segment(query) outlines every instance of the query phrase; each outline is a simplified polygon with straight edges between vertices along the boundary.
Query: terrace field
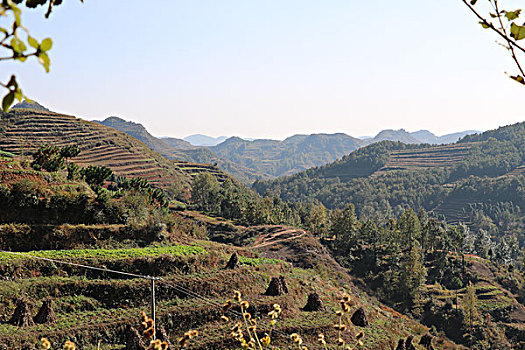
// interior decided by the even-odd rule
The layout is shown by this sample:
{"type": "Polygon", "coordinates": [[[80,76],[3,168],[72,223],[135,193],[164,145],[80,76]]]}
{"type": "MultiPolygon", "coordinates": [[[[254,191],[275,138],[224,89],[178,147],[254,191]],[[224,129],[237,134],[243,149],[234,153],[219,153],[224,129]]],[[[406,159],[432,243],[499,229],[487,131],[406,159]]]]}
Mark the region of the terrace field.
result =
{"type": "MultiPolygon", "coordinates": [[[[170,238],[182,243],[160,243],[142,248],[98,249],[39,251],[27,253],[36,256],[118,270],[131,273],[140,273],[163,278],[156,283],[157,321],[167,332],[172,342],[190,328],[199,330],[200,335],[191,341],[189,349],[235,348],[235,342],[227,335],[230,326],[220,322],[220,306],[238,289],[251,304],[251,312],[258,318],[261,329],[270,327],[266,314],[276,302],[283,308],[283,313],[274,330],[274,341],[286,349],[293,348],[286,335],[299,331],[314,350],[318,331],[330,337],[336,337],[331,327],[336,320],[337,298],[344,289],[352,294],[352,305],[364,307],[370,323],[365,329],[364,350],[390,347],[400,337],[426,334],[426,328],[384,306],[356,289],[351,280],[311,235],[303,231],[298,235],[286,228],[260,226],[254,230],[238,228],[241,232],[240,241],[251,242],[237,247],[182,236],[170,238]],[[288,285],[289,292],[280,296],[264,296],[271,277],[284,276],[288,285]],[[309,293],[317,291],[326,306],[324,311],[311,312],[301,311],[309,293]],[[232,270],[223,268],[233,251],[240,256],[238,267],[232,270]],[[302,256],[300,260],[312,262],[309,267],[297,265],[297,252],[302,256]],[[305,260],[303,256],[316,254],[305,260]]],[[[128,326],[138,326],[140,311],[149,312],[150,281],[80,268],[48,261],[36,260],[27,256],[4,253],[0,255],[0,275],[3,281],[0,285],[0,343],[16,349],[26,344],[36,343],[40,336],[48,336],[55,345],[72,338],[82,348],[93,349],[100,340],[102,348],[122,348],[125,342],[128,326]],[[22,295],[28,299],[33,316],[45,299],[52,298],[57,321],[51,324],[17,327],[6,323],[14,310],[15,302],[22,295]]],[[[438,349],[452,349],[457,347],[443,339],[438,339],[435,343],[438,349]]],[[[349,341],[363,328],[352,325],[347,337],[349,341]]]]}

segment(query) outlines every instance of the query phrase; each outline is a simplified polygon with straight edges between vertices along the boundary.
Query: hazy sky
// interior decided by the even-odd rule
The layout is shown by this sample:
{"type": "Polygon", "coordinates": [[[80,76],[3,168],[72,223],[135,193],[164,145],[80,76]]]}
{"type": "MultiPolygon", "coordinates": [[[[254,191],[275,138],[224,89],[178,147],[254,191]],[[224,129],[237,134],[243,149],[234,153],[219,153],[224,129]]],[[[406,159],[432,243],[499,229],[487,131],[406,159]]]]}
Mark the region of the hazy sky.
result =
{"type": "MultiPolygon", "coordinates": [[[[469,129],[484,130],[525,120],[524,104],[525,88],[505,77],[504,71],[515,71],[504,49],[494,43],[495,37],[481,27],[460,0],[332,0],[155,0],[105,0],[68,0],[54,12],[48,21],[43,18],[42,11],[25,11],[23,20],[34,36],[40,39],[50,35],[54,40],[51,72],[47,75],[37,62],[1,64],[0,79],[5,80],[15,71],[27,95],[54,110],[87,119],[103,119],[111,115],[142,123],[155,135],[181,137],[196,133],[250,137],[281,138],[297,133],[344,132],[354,136],[372,135],[385,128],[416,130],[427,129],[440,134],[469,129]]],[[[509,0],[508,4],[523,7],[523,1],[509,0]]]]}

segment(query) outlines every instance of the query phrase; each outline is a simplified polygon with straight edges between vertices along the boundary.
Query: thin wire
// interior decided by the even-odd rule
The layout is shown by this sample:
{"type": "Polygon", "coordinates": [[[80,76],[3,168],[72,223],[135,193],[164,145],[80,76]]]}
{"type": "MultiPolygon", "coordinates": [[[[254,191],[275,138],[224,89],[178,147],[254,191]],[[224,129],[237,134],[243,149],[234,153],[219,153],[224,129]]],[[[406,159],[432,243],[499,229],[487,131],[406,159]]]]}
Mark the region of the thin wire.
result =
{"type": "Polygon", "coordinates": [[[27,257],[35,259],[40,260],[57,263],[67,265],[104,272],[108,272],[127,276],[152,280],[158,280],[159,277],[148,276],[125,272],[114,270],[103,268],[96,267],[65,261],[49,258],[40,257],[21,252],[15,252],[0,250],[0,252],[5,253],[21,256],[27,257]]]}
{"type": "MultiPolygon", "coordinates": [[[[198,299],[218,308],[222,308],[223,305],[201,295],[175,283],[167,281],[161,277],[157,277],[144,275],[136,274],[103,268],[74,263],[73,262],[41,257],[21,252],[15,252],[0,250],[0,252],[20,256],[51,262],[67,265],[88,269],[102,272],[106,272],[118,274],[132,277],[158,281],[159,282],[171,287],[187,295],[198,299]]],[[[273,334],[279,334],[288,339],[289,335],[281,331],[274,329],[273,334]]],[[[227,312],[229,312],[239,317],[242,317],[242,313],[231,309],[227,312]]],[[[312,344],[308,344],[308,342],[304,342],[305,344],[314,346],[312,344]]]]}

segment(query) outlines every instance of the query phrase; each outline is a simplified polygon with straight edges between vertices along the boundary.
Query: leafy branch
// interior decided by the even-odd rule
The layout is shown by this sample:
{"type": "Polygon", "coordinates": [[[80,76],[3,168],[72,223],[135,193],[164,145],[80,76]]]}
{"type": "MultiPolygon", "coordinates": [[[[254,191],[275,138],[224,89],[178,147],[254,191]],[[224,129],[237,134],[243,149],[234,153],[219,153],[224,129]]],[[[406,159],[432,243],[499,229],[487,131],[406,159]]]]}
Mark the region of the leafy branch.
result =
{"type": "Polygon", "coordinates": [[[518,9],[513,11],[502,10],[497,0],[488,0],[491,7],[494,12],[489,12],[488,16],[484,16],[474,7],[479,0],[461,0],[475,15],[480,20],[479,22],[483,28],[492,30],[504,39],[504,43],[497,43],[507,49],[518,70],[518,74],[514,75],[509,75],[511,79],[525,85],[525,72],[519,56],[525,54],[525,48],[516,42],[525,38],[525,25],[520,25],[516,23],[521,14],[522,9],[518,9]]]}
{"type": "MultiPolygon", "coordinates": [[[[8,20],[11,22],[7,25],[0,23],[0,48],[8,54],[0,54],[0,61],[17,61],[24,62],[30,57],[36,57],[47,73],[51,64],[48,52],[52,47],[53,43],[51,38],[45,38],[40,42],[31,36],[27,28],[22,25],[21,18],[22,11],[18,5],[24,2],[24,0],[0,0],[0,20],[8,20]]],[[[13,103],[15,99],[21,102],[24,96],[14,75],[12,75],[7,83],[0,83],[0,87],[8,90],[2,101],[2,110],[7,111],[13,103]]],[[[40,5],[47,5],[46,18],[50,16],[54,6],[60,5],[63,0],[25,0],[25,5],[27,8],[34,8],[40,5]]]]}

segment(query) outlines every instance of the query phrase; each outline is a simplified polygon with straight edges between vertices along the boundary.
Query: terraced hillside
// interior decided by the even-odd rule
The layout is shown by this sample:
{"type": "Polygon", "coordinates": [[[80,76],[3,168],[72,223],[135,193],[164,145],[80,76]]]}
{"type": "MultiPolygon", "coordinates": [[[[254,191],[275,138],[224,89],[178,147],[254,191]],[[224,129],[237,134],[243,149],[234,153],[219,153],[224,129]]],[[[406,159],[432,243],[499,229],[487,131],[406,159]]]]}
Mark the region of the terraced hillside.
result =
{"type": "MultiPolygon", "coordinates": [[[[418,339],[428,332],[427,328],[379,303],[356,288],[349,277],[309,233],[291,228],[275,226],[252,228],[235,227],[240,246],[232,246],[191,238],[191,231],[179,236],[167,235],[167,240],[145,248],[86,249],[86,241],[73,239],[69,250],[45,250],[29,252],[32,256],[62,260],[133,273],[162,277],[156,284],[156,309],[158,326],[165,330],[166,339],[174,343],[189,328],[199,330],[199,336],[191,340],[188,349],[236,349],[239,345],[229,336],[231,325],[220,321],[220,307],[238,289],[251,306],[249,310],[258,320],[258,326],[261,331],[270,329],[270,320],[266,314],[276,302],[280,304],[283,311],[274,328],[272,344],[279,345],[282,350],[296,348],[289,338],[290,333],[300,333],[309,349],[317,349],[317,333],[323,332],[330,343],[335,343],[337,336],[332,326],[338,319],[334,312],[338,307],[338,298],[344,290],[350,293],[353,308],[363,307],[369,324],[365,327],[350,324],[349,329],[341,335],[349,343],[356,342],[355,335],[364,330],[362,349],[386,349],[394,345],[399,338],[413,335],[418,339]],[[287,292],[281,295],[271,296],[264,294],[272,278],[282,276],[287,283],[287,292]],[[324,310],[310,312],[301,310],[307,301],[307,296],[314,292],[318,294],[324,305],[324,310]],[[224,269],[227,262],[233,252],[238,253],[239,263],[235,269],[224,269]]],[[[139,327],[140,312],[150,313],[150,281],[139,278],[127,277],[34,259],[26,256],[0,253],[0,290],[2,297],[0,301],[0,343],[11,348],[19,348],[36,343],[41,336],[47,336],[55,347],[69,339],[74,340],[82,349],[94,349],[100,340],[102,348],[121,348],[130,338],[130,327],[139,327]],[[56,322],[19,326],[8,323],[20,296],[24,294],[30,315],[34,316],[47,299],[52,301],[56,322]]],[[[433,340],[436,349],[460,349],[442,337],[433,340]]],[[[238,321],[236,314],[231,312],[227,314],[234,321],[238,321]]],[[[70,226],[70,231],[85,228],[70,226]]],[[[103,230],[112,230],[111,225],[103,230]]],[[[0,230],[5,235],[7,230],[0,230]]]]}
{"type": "Polygon", "coordinates": [[[189,179],[177,166],[149,148],[141,142],[126,134],[105,126],[70,116],[43,111],[19,109],[0,115],[0,150],[20,155],[29,155],[42,145],[47,144],[61,146],[72,144],[78,144],[81,150],[80,155],[72,160],[82,166],[93,165],[106,166],[112,169],[115,174],[127,177],[141,177],[147,179],[151,184],[169,191],[176,184],[182,184],[187,187],[189,179]]]}
{"type": "Polygon", "coordinates": [[[459,163],[467,158],[470,150],[476,143],[463,143],[457,144],[400,150],[393,150],[390,154],[388,160],[385,165],[374,174],[376,176],[384,174],[388,171],[395,170],[417,170],[435,168],[449,168],[459,163]]]}
{"type": "Polygon", "coordinates": [[[363,142],[360,140],[342,133],[336,134],[326,134],[296,135],[289,137],[282,141],[272,140],[259,140],[249,141],[236,137],[232,137],[216,146],[208,148],[215,154],[236,164],[242,165],[270,177],[276,177],[289,175],[312,167],[321,165],[334,160],[362,146],[363,142]]]}
{"type": "Polygon", "coordinates": [[[354,203],[359,214],[372,217],[398,215],[407,207],[432,211],[452,223],[465,222],[474,230],[489,229],[494,236],[517,235],[521,244],[525,244],[525,219],[522,213],[525,212],[525,202],[523,198],[523,184],[525,180],[525,123],[518,123],[480,134],[468,135],[455,144],[430,146],[426,145],[407,145],[400,143],[385,141],[361,148],[335,162],[275,180],[255,182],[254,187],[259,193],[279,193],[282,200],[290,201],[305,201],[318,200],[329,208],[342,208],[348,203],[354,203]]]}
{"type": "MultiPolygon", "coordinates": [[[[248,184],[258,179],[269,178],[263,174],[220,157],[215,154],[207,148],[203,147],[197,147],[184,140],[172,138],[157,138],[150,134],[143,125],[127,121],[117,117],[109,117],[99,123],[113,128],[120,131],[124,132],[142,142],[168,159],[174,160],[176,163],[181,162],[192,163],[191,165],[187,164],[183,168],[191,168],[195,170],[189,173],[195,173],[209,170],[216,174],[219,174],[218,167],[238,180],[248,184]],[[206,164],[214,164],[212,166],[206,164]]],[[[223,173],[220,178],[224,177],[223,173]]]]}

